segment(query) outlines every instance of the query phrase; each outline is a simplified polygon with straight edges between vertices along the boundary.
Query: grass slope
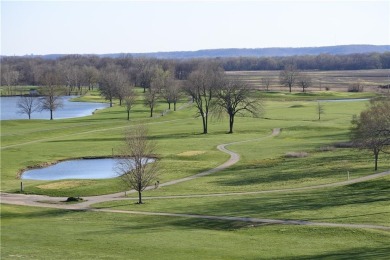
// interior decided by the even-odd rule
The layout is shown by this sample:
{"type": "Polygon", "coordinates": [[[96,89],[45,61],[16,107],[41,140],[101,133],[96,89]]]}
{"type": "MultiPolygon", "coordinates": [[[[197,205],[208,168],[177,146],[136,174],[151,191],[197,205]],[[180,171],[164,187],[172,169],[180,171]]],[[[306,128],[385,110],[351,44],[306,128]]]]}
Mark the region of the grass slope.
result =
{"type": "Polygon", "coordinates": [[[382,231],[292,226],[254,226],[235,222],[166,217],[134,216],[129,215],[94,212],[77,212],[71,211],[2,205],[1,259],[25,258],[30,259],[89,259],[93,258],[102,259],[260,259],[326,259],[330,258],[345,259],[386,259],[390,252],[389,244],[390,234],[382,231]]]}

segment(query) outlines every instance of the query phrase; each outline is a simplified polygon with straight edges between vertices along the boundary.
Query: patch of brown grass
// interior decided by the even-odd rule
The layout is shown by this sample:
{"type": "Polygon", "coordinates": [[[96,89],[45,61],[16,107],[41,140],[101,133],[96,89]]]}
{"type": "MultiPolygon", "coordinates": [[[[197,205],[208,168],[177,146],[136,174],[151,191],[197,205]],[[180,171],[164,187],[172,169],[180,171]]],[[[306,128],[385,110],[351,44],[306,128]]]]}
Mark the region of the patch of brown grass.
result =
{"type": "Polygon", "coordinates": [[[185,156],[189,157],[190,156],[194,156],[198,155],[203,154],[206,152],[204,151],[185,151],[187,152],[183,152],[177,155],[180,156],[185,156]]]}
{"type": "Polygon", "coordinates": [[[81,186],[85,186],[90,185],[94,183],[94,181],[88,181],[84,180],[80,181],[72,180],[68,180],[70,181],[63,181],[46,184],[43,184],[36,187],[40,189],[53,190],[57,190],[73,188],[81,186]]]}

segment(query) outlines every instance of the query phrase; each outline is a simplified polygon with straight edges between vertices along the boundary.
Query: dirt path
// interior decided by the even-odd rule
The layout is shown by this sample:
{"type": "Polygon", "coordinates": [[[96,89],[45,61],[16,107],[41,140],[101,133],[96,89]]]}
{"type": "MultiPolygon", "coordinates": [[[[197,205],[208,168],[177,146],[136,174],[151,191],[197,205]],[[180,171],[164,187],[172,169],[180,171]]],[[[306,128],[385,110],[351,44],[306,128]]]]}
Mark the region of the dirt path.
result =
{"type": "MultiPolygon", "coordinates": [[[[63,209],[78,210],[82,210],[104,212],[147,215],[180,217],[221,220],[239,221],[255,223],[268,224],[303,225],[310,226],[319,226],[357,228],[369,228],[385,230],[390,230],[390,227],[376,225],[360,224],[339,224],[333,223],[313,222],[301,220],[289,220],[267,219],[238,217],[222,216],[216,216],[170,213],[148,212],[102,209],[93,209],[89,207],[93,204],[117,200],[130,200],[135,198],[125,198],[123,192],[119,193],[97,196],[84,197],[85,201],[81,203],[73,204],[66,204],[60,203],[67,199],[64,197],[51,197],[40,195],[27,195],[19,194],[1,193],[1,203],[7,204],[31,206],[63,209]]],[[[241,195],[289,192],[340,186],[367,181],[373,179],[382,177],[390,174],[389,171],[341,182],[306,187],[260,191],[228,193],[185,195],[171,196],[149,197],[144,199],[148,199],[190,198],[241,195]]],[[[160,184],[160,187],[168,186],[195,179],[204,176],[212,174],[225,169],[233,165],[238,162],[240,158],[239,154],[229,150],[225,147],[231,145],[249,142],[259,141],[279,135],[281,130],[275,127],[270,135],[264,137],[248,140],[218,145],[217,149],[230,155],[230,158],[224,163],[215,168],[184,178],[179,179],[160,184]]],[[[154,186],[150,186],[146,190],[154,189],[154,186]]],[[[133,190],[127,193],[136,192],[133,190]]]]}

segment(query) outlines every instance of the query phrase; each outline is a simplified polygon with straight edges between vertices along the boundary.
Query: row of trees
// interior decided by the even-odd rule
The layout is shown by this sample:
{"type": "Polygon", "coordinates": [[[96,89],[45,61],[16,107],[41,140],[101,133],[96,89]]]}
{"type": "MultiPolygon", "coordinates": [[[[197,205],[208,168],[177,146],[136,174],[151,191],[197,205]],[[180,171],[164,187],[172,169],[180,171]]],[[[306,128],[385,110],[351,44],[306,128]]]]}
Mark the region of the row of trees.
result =
{"type": "Polygon", "coordinates": [[[64,63],[69,60],[54,62],[49,66],[41,66],[39,75],[35,80],[40,87],[39,92],[40,97],[39,102],[34,102],[34,97],[23,97],[19,103],[20,112],[27,114],[30,119],[33,111],[45,109],[50,111],[50,118],[53,119],[53,112],[62,106],[60,95],[72,94],[75,88],[81,90],[82,83],[90,89],[98,87],[103,97],[113,105],[113,100],[118,98],[120,106],[124,106],[127,113],[127,119],[131,118],[130,113],[137,99],[134,88],[138,86],[142,88],[144,93],[143,98],[144,105],[150,109],[150,116],[152,117],[156,104],[163,99],[168,105],[169,110],[173,104],[173,110],[176,111],[176,106],[180,98],[190,96],[196,107],[199,115],[202,119],[203,133],[208,133],[208,124],[210,116],[220,117],[226,113],[229,118],[229,133],[233,133],[234,119],[237,114],[259,116],[261,109],[261,99],[250,97],[251,89],[242,81],[230,79],[226,76],[219,63],[213,62],[204,62],[192,67],[193,71],[186,75],[187,80],[179,80],[175,78],[175,73],[171,71],[171,67],[145,60],[136,67],[123,61],[129,60],[125,59],[105,63],[99,70],[84,64],[81,70],[77,73],[68,73],[68,71],[77,71],[78,65],[70,70],[64,70],[64,63]]]}
{"type": "MultiPolygon", "coordinates": [[[[141,86],[144,90],[144,105],[150,109],[150,116],[152,117],[155,106],[159,100],[164,100],[168,105],[168,109],[171,109],[171,103],[176,111],[176,105],[180,98],[184,96],[190,96],[197,110],[197,114],[202,118],[203,134],[208,134],[208,124],[210,116],[220,117],[227,113],[229,120],[229,133],[233,133],[234,119],[237,114],[249,114],[253,116],[259,116],[261,109],[261,99],[250,97],[252,90],[243,81],[230,79],[226,77],[222,68],[217,63],[207,62],[198,65],[197,69],[188,75],[188,80],[184,81],[175,80],[172,72],[157,65],[147,70],[148,78],[144,72],[141,76],[145,85],[141,86]]],[[[102,94],[112,104],[113,98],[119,99],[120,106],[124,102],[129,117],[130,110],[135,100],[134,86],[124,70],[120,67],[115,65],[110,65],[102,70],[99,82],[99,87],[102,94]]]]}
{"type": "Polygon", "coordinates": [[[205,61],[216,62],[226,71],[259,70],[282,70],[289,64],[294,64],[298,70],[346,70],[369,69],[390,69],[390,52],[383,53],[372,53],[360,54],[338,55],[323,54],[317,55],[306,55],[287,57],[243,57],[221,58],[174,60],[176,59],[135,58],[129,55],[124,55],[117,58],[100,57],[95,55],[70,55],[50,60],[37,57],[1,57],[1,85],[9,87],[10,94],[12,94],[12,86],[17,85],[39,85],[39,77],[44,72],[44,67],[57,65],[61,68],[62,74],[62,79],[70,89],[77,89],[83,85],[91,88],[96,84],[97,76],[97,71],[105,67],[109,64],[115,64],[128,71],[134,84],[147,88],[149,87],[152,68],[156,65],[161,66],[165,71],[169,69],[175,79],[184,80],[188,78],[189,74],[205,61]]]}
{"type": "Polygon", "coordinates": [[[383,53],[370,53],[360,54],[338,55],[325,54],[315,55],[307,55],[284,57],[240,57],[224,58],[220,59],[223,68],[227,71],[245,71],[268,70],[281,70],[288,64],[294,63],[299,70],[350,70],[373,69],[390,69],[390,52],[385,52],[383,53]]]}
{"type": "MultiPolygon", "coordinates": [[[[292,87],[297,86],[298,86],[302,88],[302,92],[305,92],[307,88],[311,87],[312,83],[311,77],[302,73],[301,72],[297,70],[296,66],[292,64],[288,64],[280,73],[279,77],[280,83],[281,85],[289,88],[289,92],[291,93],[292,91],[292,87]]],[[[262,79],[266,81],[264,83],[268,91],[269,82],[270,81],[266,79],[262,79]]]]}

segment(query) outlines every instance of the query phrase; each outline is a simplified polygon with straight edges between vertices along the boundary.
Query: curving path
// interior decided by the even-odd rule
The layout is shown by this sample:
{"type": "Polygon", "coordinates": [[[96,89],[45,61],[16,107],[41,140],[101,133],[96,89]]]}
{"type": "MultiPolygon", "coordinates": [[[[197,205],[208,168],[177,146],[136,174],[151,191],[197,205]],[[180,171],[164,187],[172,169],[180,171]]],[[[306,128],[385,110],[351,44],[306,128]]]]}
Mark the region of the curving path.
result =
{"type": "MultiPolygon", "coordinates": [[[[76,210],[85,210],[90,211],[145,215],[160,216],[165,216],[206,219],[219,220],[241,221],[245,222],[265,224],[275,224],[295,225],[318,226],[337,227],[352,228],[368,228],[386,230],[390,230],[390,227],[377,225],[361,224],[343,224],[319,222],[313,222],[301,220],[290,220],[268,219],[239,217],[186,214],[152,212],[130,211],[106,209],[96,209],[90,208],[91,205],[102,202],[118,200],[130,200],[135,198],[127,198],[123,197],[123,192],[119,193],[97,196],[84,197],[85,201],[77,204],[63,204],[60,202],[67,199],[64,197],[52,197],[40,195],[27,195],[19,194],[1,193],[1,199],[0,203],[18,205],[42,207],[63,209],[76,210]]],[[[334,183],[297,188],[270,190],[262,191],[244,192],[226,193],[191,195],[166,196],[156,197],[147,197],[144,199],[191,198],[221,196],[243,195],[269,193],[276,193],[326,188],[347,185],[382,177],[390,174],[390,171],[374,174],[367,176],[346,181],[334,183]]],[[[275,128],[270,135],[264,137],[218,145],[217,149],[230,155],[230,158],[224,163],[212,169],[187,177],[160,184],[160,187],[168,186],[195,179],[204,176],[212,174],[225,169],[233,165],[238,162],[240,158],[239,154],[225,148],[230,145],[263,140],[272,137],[279,135],[281,130],[280,128],[275,128]]],[[[154,189],[154,186],[149,186],[146,190],[154,189]]],[[[127,193],[133,193],[136,191],[132,190],[127,193]]]]}

